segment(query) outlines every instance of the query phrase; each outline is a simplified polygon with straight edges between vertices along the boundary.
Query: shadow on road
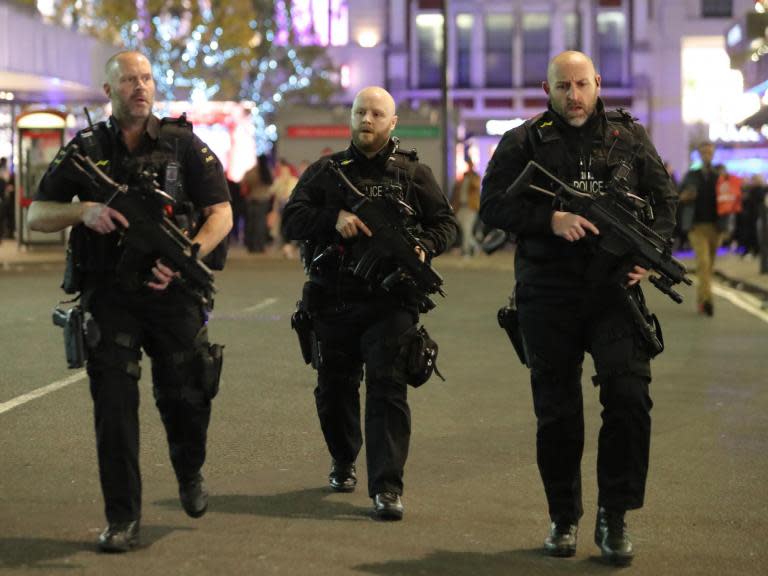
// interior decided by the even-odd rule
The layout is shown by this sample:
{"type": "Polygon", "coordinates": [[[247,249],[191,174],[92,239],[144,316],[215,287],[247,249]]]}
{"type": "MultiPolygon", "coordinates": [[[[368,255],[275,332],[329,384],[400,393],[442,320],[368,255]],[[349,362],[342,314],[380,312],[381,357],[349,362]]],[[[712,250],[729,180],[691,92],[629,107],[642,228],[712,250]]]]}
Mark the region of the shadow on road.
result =
{"type": "MultiPolygon", "coordinates": [[[[334,494],[325,488],[312,488],[296,491],[267,495],[243,495],[235,494],[211,495],[209,499],[209,513],[245,514],[271,517],[355,521],[363,520],[371,516],[369,508],[362,508],[346,502],[341,502],[325,499],[334,494]]],[[[160,506],[177,509],[179,505],[177,499],[166,499],[154,503],[160,506]]]]}
{"type": "Polygon", "coordinates": [[[598,557],[559,559],[545,556],[540,548],[513,550],[491,554],[468,552],[458,552],[438,550],[421,559],[411,560],[395,560],[387,562],[356,565],[353,570],[381,576],[408,576],[416,574],[423,576],[475,576],[479,574],[486,576],[507,576],[511,574],[605,574],[615,571],[617,567],[606,564],[598,557]]]}
{"type": "MultiPolygon", "coordinates": [[[[98,553],[96,543],[96,535],[92,541],[57,540],[45,538],[27,538],[23,537],[9,538],[0,538],[0,568],[10,568],[29,567],[49,570],[53,569],[68,570],[82,568],[78,564],[70,563],[67,559],[81,552],[98,553]]],[[[161,526],[142,526],[139,550],[151,547],[155,543],[172,532],[182,530],[191,530],[190,528],[161,526]]]]}

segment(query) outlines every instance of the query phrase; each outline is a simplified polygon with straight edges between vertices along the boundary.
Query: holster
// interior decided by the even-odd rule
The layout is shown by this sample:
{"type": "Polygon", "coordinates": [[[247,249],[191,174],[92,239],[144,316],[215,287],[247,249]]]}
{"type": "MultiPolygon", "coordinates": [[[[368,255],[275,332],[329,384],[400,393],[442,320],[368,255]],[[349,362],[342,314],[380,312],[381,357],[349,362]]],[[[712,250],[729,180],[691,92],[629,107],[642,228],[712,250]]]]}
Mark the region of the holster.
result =
{"type": "Polygon", "coordinates": [[[195,363],[194,367],[197,372],[204,397],[208,400],[212,400],[218,393],[220,385],[220,381],[223,364],[223,345],[215,344],[210,343],[207,338],[207,327],[204,326],[198,334],[194,345],[195,349],[195,363]]]}
{"type": "Polygon", "coordinates": [[[88,348],[96,345],[101,337],[98,328],[90,314],[84,312],[80,304],[66,310],[57,306],[53,312],[52,319],[54,324],[63,328],[65,352],[68,368],[73,369],[83,367],[88,358],[88,348]]]}
{"type": "Polygon", "coordinates": [[[291,317],[291,328],[296,331],[303,360],[307,364],[312,363],[313,357],[313,347],[314,333],[312,320],[310,315],[305,308],[302,299],[297,302],[296,310],[291,317]]]}
{"type": "Polygon", "coordinates": [[[303,284],[302,297],[297,303],[295,312],[291,315],[291,328],[296,331],[299,342],[302,357],[306,364],[312,364],[313,368],[318,369],[320,362],[320,353],[314,329],[312,314],[321,307],[324,293],[324,288],[315,282],[309,281],[303,284]]]}
{"type": "Polygon", "coordinates": [[[664,350],[664,341],[660,323],[656,315],[650,312],[646,304],[642,290],[638,287],[633,287],[626,290],[626,300],[636,328],[642,338],[650,357],[653,358],[659,354],[664,350]]]}
{"type": "Polygon", "coordinates": [[[528,359],[519,325],[517,309],[510,305],[507,305],[498,310],[497,318],[500,327],[504,329],[508,336],[519,359],[522,364],[528,366],[528,359]]]}

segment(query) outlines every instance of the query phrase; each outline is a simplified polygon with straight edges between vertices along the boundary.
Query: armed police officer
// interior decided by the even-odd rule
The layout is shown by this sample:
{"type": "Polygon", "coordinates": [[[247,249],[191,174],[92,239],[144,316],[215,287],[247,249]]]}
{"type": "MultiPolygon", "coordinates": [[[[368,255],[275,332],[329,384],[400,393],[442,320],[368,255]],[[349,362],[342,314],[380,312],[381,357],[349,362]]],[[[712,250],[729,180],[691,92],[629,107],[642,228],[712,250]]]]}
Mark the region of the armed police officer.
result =
{"type": "Polygon", "coordinates": [[[623,170],[632,193],[644,200],[643,218],[665,239],[673,232],[676,195],[666,171],[644,129],[623,111],[606,111],[599,95],[601,79],[589,56],[569,50],[551,60],[543,87],[549,97],[548,110],[504,135],[490,162],[483,182],[480,215],[484,223],[516,234],[515,295],[524,356],[530,369],[534,408],[537,419],[537,461],[545,489],[551,523],[544,550],[555,557],[575,554],[578,522],[583,513],[580,467],[584,440],[584,426],[581,376],[585,350],[593,356],[603,409],[597,456],[598,504],[595,540],[606,560],[620,564],[630,562],[634,553],[624,520],[625,511],[643,506],[650,442],[650,357],[656,354],[641,337],[627,300],[628,295],[644,306],[639,284],[647,271],[635,265],[620,270],[618,279],[611,257],[599,249],[601,230],[585,217],[562,210],[552,196],[534,191],[513,194],[507,190],[532,159],[576,189],[595,194],[614,193],[617,171],[623,170]]]}
{"type": "MultiPolygon", "coordinates": [[[[305,257],[310,278],[304,289],[304,304],[311,313],[316,344],[313,364],[319,372],[315,395],[320,424],[333,462],[328,482],[334,491],[351,492],[357,484],[355,462],[362,444],[359,388],[365,366],[366,389],[365,426],[369,496],[373,499],[376,518],[395,521],[402,518],[403,473],[408,452],[411,429],[406,380],[402,368],[402,351],[415,330],[420,308],[418,299],[397,285],[385,291],[373,273],[362,277],[354,272],[363,255],[367,240],[374,232],[354,211],[348,195],[330,166],[336,165],[374,207],[406,203],[414,210],[405,223],[420,240],[419,257],[423,261],[451,247],[458,231],[456,220],[430,169],[418,161],[414,152],[403,152],[391,135],[397,121],[394,98],[381,87],[368,87],[356,94],[351,111],[352,143],[346,150],[321,159],[309,167],[298,182],[283,212],[283,229],[286,239],[305,241],[305,257]]],[[[385,269],[389,262],[377,263],[385,269]]]]}
{"type": "MultiPolygon", "coordinates": [[[[75,153],[86,154],[115,181],[127,184],[141,171],[155,171],[158,184],[177,201],[173,204],[180,213],[186,204],[191,210],[184,218],[188,225],[197,218],[203,223],[188,230],[193,242],[199,245],[199,257],[214,255],[221,261],[219,245],[231,229],[232,219],[227,185],[220,162],[183,120],[159,119],[152,114],[155,91],[150,62],[140,52],[124,51],[112,56],[106,64],[104,90],[113,107],[109,120],[82,131],[61,151],[44,176],[29,211],[30,228],[50,233],[73,225],[70,241],[73,263],[64,289],[81,293],[83,308],[92,316],[99,335],[89,345],[87,367],[93,401],[100,478],[108,525],[97,541],[101,551],[124,552],[138,544],[141,512],[141,480],[139,466],[138,386],[142,347],[152,359],[153,393],[167,433],[170,457],[179,485],[180,501],[188,515],[200,518],[207,510],[208,498],[201,471],[206,455],[207,431],[211,413],[211,400],[217,391],[221,362],[220,346],[208,344],[205,307],[192,291],[182,289],[182,278],[163,261],[130,262],[121,232],[132,226],[125,215],[105,203],[69,158],[75,153]]],[[[224,262],[212,262],[212,267],[220,267],[224,262]]]]}

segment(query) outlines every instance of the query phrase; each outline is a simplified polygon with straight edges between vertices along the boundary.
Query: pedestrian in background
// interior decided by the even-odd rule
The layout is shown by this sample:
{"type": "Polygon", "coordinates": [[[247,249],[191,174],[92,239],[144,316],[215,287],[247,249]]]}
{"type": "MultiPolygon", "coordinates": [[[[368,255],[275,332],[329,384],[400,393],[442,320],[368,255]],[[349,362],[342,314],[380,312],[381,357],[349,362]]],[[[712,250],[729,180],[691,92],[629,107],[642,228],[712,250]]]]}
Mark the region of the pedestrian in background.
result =
{"type": "Polygon", "coordinates": [[[264,253],[268,238],[267,216],[271,209],[272,203],[272,185],[274,180],[268,156],[262,154],[257,157],[256,164],[246,172],[241,183],[241,191],[246,200],[246,211],[245,244],[248,251],[252,253],[264,253]]]}
{"type": "Polygon", "coordinates": [[[693,211],[688,237],[695,254],[697,279],[697,309],[701,314],[712,316],[714,311],[712,291],[712,282],[717,251],[722,243],[723,237],[717,207],[717,187],[720,171],[712,163],[715,153],[715,145],[709,142],[704,142],[697,147],[702,163],[700,167],[689,171],[685,176],[680,187],[680,205],[692,207],[693,211]]]}
{"type": "Polygon", "coordinates": [[[461,229],[461,251],[463,256],[468,258],[473,256],[479,247],[474,235],[474,231],[480,204],[481,179],[479,174],[475,171],[472,159],[466,159],[467,168],[463,175],[456,183],[452,200],[452,205],[461,229]]]}

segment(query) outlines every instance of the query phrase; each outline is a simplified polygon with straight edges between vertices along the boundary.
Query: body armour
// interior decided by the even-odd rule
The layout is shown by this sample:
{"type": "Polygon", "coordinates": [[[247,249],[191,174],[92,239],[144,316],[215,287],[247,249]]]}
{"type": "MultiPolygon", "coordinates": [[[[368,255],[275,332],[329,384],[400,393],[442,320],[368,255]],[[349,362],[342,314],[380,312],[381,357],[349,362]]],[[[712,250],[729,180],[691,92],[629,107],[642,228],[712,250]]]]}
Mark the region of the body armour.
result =
{"type": "MultiPolygon", "coordinates": [[[[662,236],[669,236],[674,226],[676,195],[668,175],[645,131],[629,114],[621,110],[606,111],[599,99],[595,114],[581,127],[570,126],[551,109],[505,134],[489,164],[483,183],[480,216],[487,225],[500,228],[517,235],[516,273],[517,281],[557,287],[583,287],[587,279],[587,270],[596,251],[597,238],[591,235],[577,242],[570,243],[554,234],[551,227],[552,213],[562,208],[545,194],[532,192],[522,193],[513,198],[506,195],[507,188],[522,171],[529,160],[534,160],[574,188],[590,193],[631,193],[645,200],[654,213],[652,222],[650,210],[640,216],[662,236]]],[[[545,188],[549,183],[533,181],[545,188]]]]}
{"type": "MultiPolygon", "coordinates": [[[[73,146],[79,147],[81,153],[85,153],[111,178],[117,182],[133,185],[141,171],[147,171],[154,174],[158,187],[175,200],[171,216],[177,226],[190,236],[194,235],[202,219],[200,211],[195,208],[184,188],[184,158],[194,139],[191,125],[183,114],[180,118],[167,118],[159,120],[153,116],[148,123],[147,134],[134,155],[129,155],[119,136],[119,131],[113,118],[98,123],[79,132],[67,146],[62,149],[48,170],[40,184],[41,192],[45,193],[48,188],[78,184],[76,196],[82,201],[104,202],[108,200],[89,185],[87,178],[77,172],[67,158],[73,146]]],[[[77,272],[88,274],[102,274],[114,270],[122,255],[118,232],[105,235],[97,234],[81,224],[73,227],[70,237],[69,250],[77,272]]],[[[222,269],[227,245],[223,243],[223,256],[219,248],[207,257],[206,261],[212,268],[222,269]]]]}
{"type": "MultiPolygon", "coordinates": [[[[332,155],[331,160],[335,161],[357,189],[371,199],[374,204],[383,203],[404,203],[414,209],[414,215],[403,213],[403,221],[406,227],[418,237],[419,225],[415,208],[409,202],[412,197],[409,192],[413,182],[413,175],[418,163],[416,150],[402,151],[395,146],[386,159],[382,158],[379,162],[364,162],[349,149],[332,155]]],[[[339,279],[339,275],[348,277],[347,284],[353,286],[356,282],[351,277],[360,258],[366,250],[366,239],[361,237],[348,240],[334,238],[316,243],[310,242],[305,250],[306,254],[312,254],[312,260],[304,262],[311,279],[320,283],[339,279]],[[321,254],[326,254],[325,258],[317,259],[321,254]]],[[[347,204],[347,193],[340,182],[334,182],[330,184],[335,190],[340,207],[347,204]]],[[[383,278],[394,268],[388,263],[384,262],[379,273],[383,278]]],[[[358,288],[364,288],[359,282],[358,288]]],[[[366,291],[372,287],[365,286],[366,291]]]]}

